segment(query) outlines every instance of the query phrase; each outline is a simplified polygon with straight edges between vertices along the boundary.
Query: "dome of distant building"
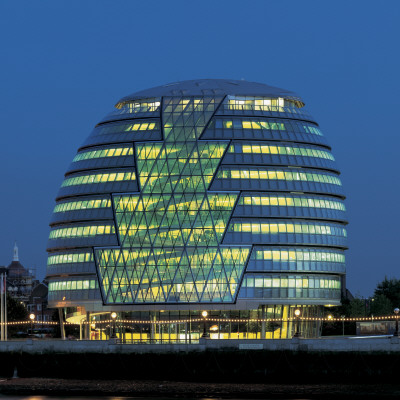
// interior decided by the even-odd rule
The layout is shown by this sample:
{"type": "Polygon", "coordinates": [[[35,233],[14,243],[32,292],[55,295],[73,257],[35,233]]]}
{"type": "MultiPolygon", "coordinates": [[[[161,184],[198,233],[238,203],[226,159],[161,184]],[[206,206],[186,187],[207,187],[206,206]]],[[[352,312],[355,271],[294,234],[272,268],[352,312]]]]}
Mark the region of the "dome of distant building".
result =
{"type": "MultiPolygon", "coordinates": [[[[209,310],[214,317],[275,318],[281,321],[268,330],[265,326],[257,334],[267,338],[291,337],[293,329],[292,319],[295,307],[301,307],[303,317],[319,317],[324,305],[339,305],[345,277],[346,221],[343,189],[334,157],[317,123],[304,108],[304,102],[296,93],[259,83],[233,80],[202,79],[173,83],[134,93],[119,100],[115,109],[98,123],[79,149],[66,173],[56,200],[48,246],[49,307],[74,309],[91,320],[93,315],[108,317],[110,311],[123,312],[133,316],[140,311],[145,318],[158,318],[162,314],[185,319],[198,316],[201,310],[209,310]]],[[[318,324],[310,323],[304,325],[304,335],[317,335],[318,324]]]]}
{"type": "Polygon", "coordinates": [[[19,276],[24,275],[26,274],[26,270],[19,261],[12,261],[12,263],[8,265],[8,274],[10,277],[13,276],[19,276]]]}

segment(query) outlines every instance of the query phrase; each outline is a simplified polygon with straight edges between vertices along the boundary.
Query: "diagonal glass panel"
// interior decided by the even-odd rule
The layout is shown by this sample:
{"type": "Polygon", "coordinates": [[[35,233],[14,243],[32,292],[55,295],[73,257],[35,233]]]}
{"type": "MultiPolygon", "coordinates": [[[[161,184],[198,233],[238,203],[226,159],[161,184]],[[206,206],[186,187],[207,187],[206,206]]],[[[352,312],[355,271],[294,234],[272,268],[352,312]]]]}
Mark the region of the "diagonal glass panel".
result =
{"type": "Polygon", "coordinates": [[[121,250],[98,250],[97,263],[106,302],[138,303],[183,302],[232,302],[236,293],[237,285],[242,276],[249,251],[249,247],[236,247],[235,253],[231,248],[227,251],[221,242],[238,195],[237,193],[218,193],[206,192],[228,145],[228,141],[206,141],[199,138],[222,99],[209,96],[201,98],[163,98],[163,124],[164,142],[135,143],[138,176],[140,183],[141,193],[114,196],[115,218],[123,252],[121,257],[121,250]],[[237,252],[245,254],[242,258],[237,252]]]}

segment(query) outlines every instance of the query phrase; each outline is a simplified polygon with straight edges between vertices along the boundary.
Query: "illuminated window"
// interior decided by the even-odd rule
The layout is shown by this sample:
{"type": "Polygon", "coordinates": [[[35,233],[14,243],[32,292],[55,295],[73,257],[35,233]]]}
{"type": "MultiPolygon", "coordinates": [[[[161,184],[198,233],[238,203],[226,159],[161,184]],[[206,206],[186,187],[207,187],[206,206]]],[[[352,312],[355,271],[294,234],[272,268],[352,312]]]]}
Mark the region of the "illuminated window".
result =
{"type": "Polygon", "coordinates": [[[131,181],[136,180],[135,172],[125,172],[122,178],[121,172],[120,174],[112,173],[106,173],[85,175],[70,177],[65,179],[62,184],[62,187],[72,186],[86,184],[90,184],[103,182],[112,182],[118,180],[131,181]]]}
{"type": "MultiPolygon", "coordinates": [[[[300,297],[324,297],[324,293],[317,292],[313,295],[310,296],[310,292],[302,292],[301,289],[315,288],[328,289],[338,291],[340,290],[341,286],[339,277],[333,276],[327,277],[319,276],[297,275],[291,275],[273,276],[264,274],[260,275],[247,274],[246,279],[243,280],[243,287],[248,288],[256,288],[260,289],[263,288],[268,289],[272,287],[275,288],[294,288],[299,290],[300,297]]],[[[272,292],[265,292],[267,297],[275,297],[270,294],[272,292]]],[[[264,295],[259,296],[264,298],[264,295]]],[[[289,295],[288,297],[294,297],[289,295]]]]}
{"type": "Polygon", "coordinates": [[[74,211],[87,209],[100,208],[111,208],[111,198],[105,198],[103,199],[94,199],[78,201],[75,201],[60,203],[56,205],[53,212],[55,213],[60,212],[74,211]]]}
{"type": "Polygon", "coordinates": [[[113,225],[93,225],[91,226],[81,226],[77,227],[61,228],[55,229],[50,232],[49,238],[52,239],[67,238],[86,237],[98,235],[109,234],[115,234],[115,229],[113,225]]]}
{"type": "Polygon", "coordinates": [[[294,249],[289,251],[280,249],[265,250],[261,248],[256,248],[252,254],[252,258],[259,260],[272,260],[276,261],[283,260],[287,260],[293,262],[301,261],[306,260],[306,261],[311,260],[322,262],[345,263],[345,255],[341,252],[336,252],[333,250],[324,250],[324,251],[313,249],[294,249]]]}
{"type": "Polygon", "coordinates": [[[332,184],[340,186],[342,185],[340,179],[336,176],[324,174],[309,173],[290,171],[276,170],[268,169],[270,170],[240,169],[219,169],[217,177],[220,178],[243,179],[252,179],[285,180],[319,182],[332,184]]]}
{"type": "Polygon", "coordinates": [[[92,262],[94,261],[93,257],[93,253],[87,252],[83,253],[69,253],[53,255],[49,256],[47,261],[47,265],[51,265],[64,264],[73,263],[92,262]]]}
{"type": "Polygon", "coordinates": [[[152,131],[160,129],[159,122],[156,122],[153,120],[149,121],[138,121],[133,123],[115,124],[108,124],[99,126],[96,131],[97,135],[102,135],[120,133],[130,132],[145,131],[152,131]]]}
{"type": "Polygon", "coordinates": [[[92,150],[87,151],[78,153],[74,158],[73,161],[74,162],[90,159],[94,159],[99,158],[108,157],[129,156],[134,154],[132,145],[127,147],[117,148],[112,148],[92,150]]]}
{"type": "Polygon", "coordinates": [[[272,154],[293,155],[305,157],[309,157],[318,158],[328,159],[334,162],[334,157],[330,152],[323,150],[312,148],[293,147],[285,146],[260,145],[258,144],[248,144],[236,143],[230,146],[228,152],[238,154],[272,154]]]}
{"type": "Polygon", "coordinates": [[[237,96],[228,96],[228,101],[226,106],[228,110],[252,110],[261,111],[284,112],[288,112],[297,113],[296,110],[304,105],[300,102],[289,99],[280,98],[282,97],[276,98],[252,97],[250,96],[241,97],[237,96]]]}
{"type": "Polygon", "coordinates": [[[346,237],[347,233],[345,228],[320,224],[304,223],[282,223],[250,222],[236,222],[230,224],[230,230],[234,232],[246,232],[267,234],[290,233],[299,233],[315,235],[315,234],[322,235],[329,235],[346,237]]]}
{"type": "MultiPolygon", "coordinates": [[[[308,134],[320,136],[324,136],[323,135],[319,128],[313,124],[292,120],[280,120],[264,119],[253,117],[250,120],[247,116],[246,119],[240,118],[227,119],[225,118],[222,119],[217,117],[214,121],[215,125],[215,128],[220,129],[251,130],[255,138],[264,131],[286,131],[294,133],[308,134]]],[[[280,154],[286,154],[283,147],[280,154]]],[[[288,154],[294,155],[294,151],[290,150],[288,154]]]]}
{"type": "Polygon", "coordinates": [[[50,282],[48,287],[50,292],[64,291],[79,290],[97,289],[98,288],[98,284],[97,280],[91,280],[85,279],[87,280],[78,280],[58,281],[54,281],[50,282]]]}

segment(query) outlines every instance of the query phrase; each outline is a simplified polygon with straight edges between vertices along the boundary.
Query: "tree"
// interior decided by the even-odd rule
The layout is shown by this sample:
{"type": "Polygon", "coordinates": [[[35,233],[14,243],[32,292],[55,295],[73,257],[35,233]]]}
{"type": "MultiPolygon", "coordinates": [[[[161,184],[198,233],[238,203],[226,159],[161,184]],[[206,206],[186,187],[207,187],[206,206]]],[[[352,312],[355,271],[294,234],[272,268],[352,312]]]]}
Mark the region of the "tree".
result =
{"type": "Polygon", "coordinates": [[[366,315],[366,308],[365,299],[355,298],[350,301],[348,311],[349,315],[347,316],[352,317],[365,317],[366,315]]]}
{"type": "Polygon", "coordinates": [[[384,316],[393,314],[393,307],[392,303],[385,295],[381,294],[379,294],[372,299],[371,306],[371,315],[378,316],[384,316]]]}
{"type": "Polygon", "coordinates": [[[28,312],[25,305],[12,297],[7,293],[7,317],[8,321],[26,321],[28,316],[28,312]]]}
{"type": "Polygon", "coordinates": [[[393,278],[389,279],[386,277],[382,282],[378,283],[374,293],[374,299],[383,294],[391,303],[391,314],[393,309],[397,307],[400,308],[400,280],[393,278]]]}

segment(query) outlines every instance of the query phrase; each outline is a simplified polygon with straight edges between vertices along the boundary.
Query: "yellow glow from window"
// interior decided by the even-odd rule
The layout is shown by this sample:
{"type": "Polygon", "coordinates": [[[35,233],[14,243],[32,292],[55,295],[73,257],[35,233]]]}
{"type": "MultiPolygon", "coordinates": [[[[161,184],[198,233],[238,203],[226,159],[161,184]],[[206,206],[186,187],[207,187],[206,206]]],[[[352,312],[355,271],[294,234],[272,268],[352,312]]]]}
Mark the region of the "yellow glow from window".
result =
{"type": "MultiPolygon", "coordinates": [[[[93,174],[80,176],[70,177],[66,178],[62,183],[62,187],[86,184],[90,184],[102,182],[111,182],[115,181],[117,177],[117,173],[105,173],[101,174],[93,174]]],[[[135,174],[131,172],[122,173],[123,178],[118,180],[130,181],[136,179],[135,174]]]]}
{"type": "Polygon", "coordinates": [[[306,224],[296,223],[298,224],[286,223],[270,223],[234,222],[229,228],[235,232],[246,232],[267,234],[290,233],[309,234],[346,236],[346,229],[341,227],[333,227],[326,225],[306,224]]]}
{"type": "Polygon", "coordinates": [[[339,178],[335,176],[331,175],[325,175],[319,174],[298,172],[290,171],[268,170],[240,169],[241,170],[229,169],[224,170],[219,170],[218,175],[219,178],[246,179],[250,178],[253,179],[272,179],[285,180],[306,181],[310,181],[327,183],[336,185],[341,186],[341,182],[339,178]]]}
{"type": "Polygon", "coordinates": [[[114,234],[115,232],[114,226],[106,225],[94,225],[90,226],[85,226],[73,227],[54,229],[50,232],[49,239],[69,238],[91,236],[107,234],[114,234]]]}
{"type": "Polygon", "coordinates": [[[84,160],[108,157],[122,156],[133,155],[133,147],[129,147],[119,148],[112,148],[92,150],[79,153],[74,157],[73,162],[81,161],[84,160]]]}
{"type": "Polygon", "coordinates": [[[256,259],[270,260],[279,261],[279,259],[286,260],[288,255],[289,261],[297,261],[295,260],[304,261],[319,261],[328,262],[343,263],[345,262],[345,258],[344,254],[330,251],[307,250],[297,249],[296,251],[292,250],[287,251],[285,250],[256,250],[254,254],[255,254],[256,259]]]}
{"type": "Polygon", "coordinates": [[[64,254],[60,254],[49,256],[47,262],[48,265],[52,265],[70,263],[72,263],[93,262],[93,254],[91,253],[68,253],[64,254]]]}
{"type": "Polygon", "coordinates": [[[230,96],[228,101],[227,106],[229,110],[253,110],[266,111],[291,112],[295,113],[298,105],[297,103],[283,98],[267,98],[245,97],[240,97],[230,96]]]}
{"type": "Polygon", "coordinates": [[[229,150],[230,153],[242,154],[271,154],[275,155],[279,154],[284,155],[294,155],[304,157],[308,157],[328,159],[333,161],[335,160],[332,154],[326,150],[296,147],[282,146],[261,145],[257,144],[245,144],[235,143],[235,145],[232,145],[229,150]]]}
{"type": "Polygon", "coordinates": [[[93,199],[91,200],[87,200],[67,202],[57,204],[54,209],[53,213],[71,211],[88,209],[99,208],[111,208],[111,199],[93,199]]]}

